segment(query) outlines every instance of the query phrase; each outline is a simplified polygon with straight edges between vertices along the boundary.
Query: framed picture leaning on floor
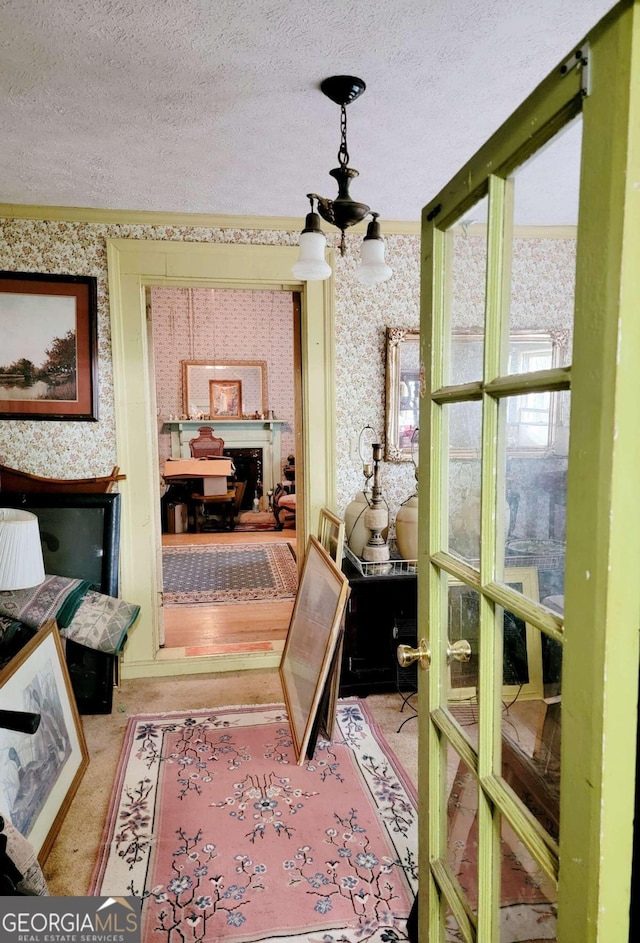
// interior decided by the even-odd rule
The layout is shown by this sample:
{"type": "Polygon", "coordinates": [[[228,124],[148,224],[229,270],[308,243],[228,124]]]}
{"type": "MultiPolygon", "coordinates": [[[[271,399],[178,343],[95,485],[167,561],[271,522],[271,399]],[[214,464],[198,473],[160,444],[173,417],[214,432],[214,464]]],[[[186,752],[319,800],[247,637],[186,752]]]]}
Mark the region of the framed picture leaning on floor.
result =
{"type": "Polygon", "coordinates": [[[41,864],[45,861],[88,764],[88,753],[65,662],[56,624],[52,621],[42,628],[8,664],[0,673],[0,711],[22,711],[39,714],[40,720],[35,733],[23,733],[0,726],[0,810],[32,845],[41,864]]]}
{"type": "Polygon", "coordinates": [[[316,537],[310,534],[298,589],[279,669],[285,702],[287,708],[297,762],[303,762],[326,685],[332,670],[336,668],[334,656],[339,640],[344,613],[350,589],[347,579],[316,537]]]}

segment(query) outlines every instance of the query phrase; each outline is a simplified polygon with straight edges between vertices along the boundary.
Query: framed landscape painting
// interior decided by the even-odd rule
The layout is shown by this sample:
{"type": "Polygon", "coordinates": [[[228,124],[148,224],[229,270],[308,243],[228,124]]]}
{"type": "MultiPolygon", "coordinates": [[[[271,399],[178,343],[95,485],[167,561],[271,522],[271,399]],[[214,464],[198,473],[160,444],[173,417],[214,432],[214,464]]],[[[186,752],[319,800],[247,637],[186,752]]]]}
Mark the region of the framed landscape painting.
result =
{"type": "Polygon", "coordinates": [[[94,277],[11,272],[1,271],[0,280],[0,418],[13,419],[97,421],[97,283],[94,277]]]}
{"type": "Polygon", "coordinates": [[[0,803],[3,811],[22,835],[32,844],[41,864],[45,861],[72,799],[88,764],[88,753],[66,666],[56,624],[52,620],[37,633],[0,673],[0,711],[22,711],[39,715],[40,721],[35,733],[25,733],[0,726],[0,767],[4,771],[0,783],[0,803]]]}

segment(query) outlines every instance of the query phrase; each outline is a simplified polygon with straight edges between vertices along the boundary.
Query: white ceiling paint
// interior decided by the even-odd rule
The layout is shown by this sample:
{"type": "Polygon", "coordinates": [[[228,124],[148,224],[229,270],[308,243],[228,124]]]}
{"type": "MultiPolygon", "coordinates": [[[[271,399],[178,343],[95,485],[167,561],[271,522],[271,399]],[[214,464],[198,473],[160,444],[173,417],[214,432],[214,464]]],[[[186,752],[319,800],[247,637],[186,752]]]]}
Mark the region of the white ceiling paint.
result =
{"type": "MultiPolygon", "coordinates": [[[[351,189],[353,198],[370,204],[385,219],[418,221],[421,209],[550,71],[564,59],[613,3],[609,0],[388,0],[384,3],[339,0],[0,0],[0,202],[118,209],[302,217],[309,208],[304,194],[314,191],[333,199],[338,190],[328,171],[337,165],[340,109],[317,88],[324,77],[342,72],[359,76],[368,84],[365,94],[347,109],[350,164],[361,172],[351,189]]],[[[572,211],[555,200],[557,222],[569,222],[572,211]]]]}

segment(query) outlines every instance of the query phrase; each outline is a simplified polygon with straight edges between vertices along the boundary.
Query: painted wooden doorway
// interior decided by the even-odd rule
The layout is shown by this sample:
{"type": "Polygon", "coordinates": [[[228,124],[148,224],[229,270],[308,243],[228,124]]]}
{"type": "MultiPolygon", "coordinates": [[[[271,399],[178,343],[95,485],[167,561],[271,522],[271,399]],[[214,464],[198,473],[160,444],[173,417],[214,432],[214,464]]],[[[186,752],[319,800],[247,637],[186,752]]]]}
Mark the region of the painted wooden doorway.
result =
{"type": "Polygon", "coordinates": [[[128,471],[123,486],[121,577],[123,597],[137,600],[143,609],[128,642],[122,669],[123,677],[159,676],[260,667],[278,667],[279,655],[252,653],[239,655],[178,659],[160,649],[159,557],[161,552],[157,454],[157,419],[152,401],[152,369],[146,321],[145,291],[151,285],[281,289],[301,293],[301,326],[302,390],[305,477],[302,516],[305,536],[318,520],[320,508],[335,503],[335,448],[333,289],[332,279],[319,283],[298,283],[289,275],[297,254],[295,247],[236,244],[189,243],[115,239],[107,241],[115,397],[115,415],[118,461],[128,471]]]}

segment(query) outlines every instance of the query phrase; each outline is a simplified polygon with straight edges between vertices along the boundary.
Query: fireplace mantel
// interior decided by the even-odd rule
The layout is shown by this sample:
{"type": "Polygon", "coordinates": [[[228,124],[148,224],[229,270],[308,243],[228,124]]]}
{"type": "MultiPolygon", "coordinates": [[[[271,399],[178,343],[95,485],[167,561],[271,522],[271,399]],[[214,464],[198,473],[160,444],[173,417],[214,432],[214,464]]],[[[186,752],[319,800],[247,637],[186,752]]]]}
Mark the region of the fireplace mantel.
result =
{"type": "Polygon", "coordinates": [[[226,448],[260,448],[263,454],[263,484],[264,492],[275,489],[275,484],[279,481],[282,462],[281,449],[281,427],[286,424],[284,420],[261,420],[187,420],[168,422],[164,424],[163,430],[171,433],[171,457],[176,458],[190,458],[189,441],[198,435],[199,427],[208,426],[213,430],[215,435],[223,439],[226,448]]]}

